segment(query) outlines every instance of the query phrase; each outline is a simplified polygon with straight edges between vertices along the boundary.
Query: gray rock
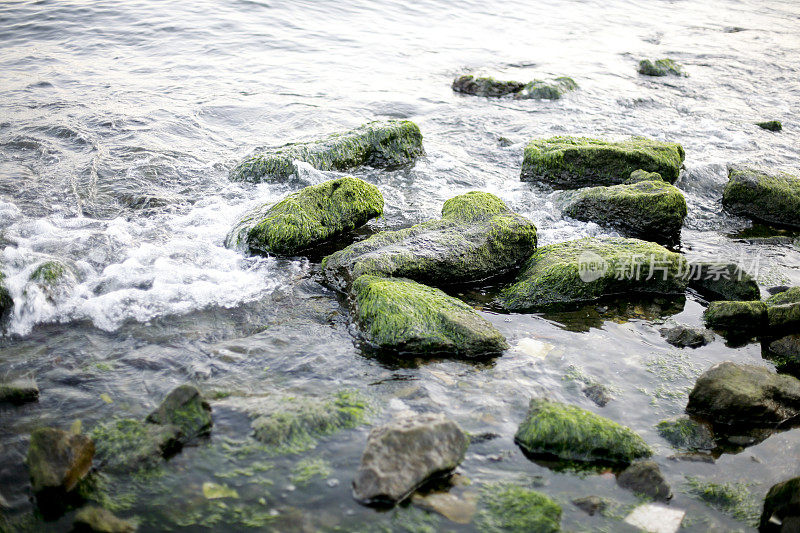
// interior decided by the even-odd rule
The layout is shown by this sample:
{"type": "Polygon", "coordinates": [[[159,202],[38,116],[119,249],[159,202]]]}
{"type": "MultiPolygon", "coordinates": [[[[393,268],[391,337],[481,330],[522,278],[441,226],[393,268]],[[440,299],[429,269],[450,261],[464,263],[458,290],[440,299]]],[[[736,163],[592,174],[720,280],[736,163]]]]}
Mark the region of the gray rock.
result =
{"type": "Polygon", "coordinates": [[[181,385],[173,390],[163,401],[160,406],[147,417],[146,421],[150,423],[165,426],[171,425],[177,427],[181,432],[183,444],[199,436],[209,432],[213,423],[211,413],[211,408],[208,402],[204,400],[197,389],[191,385],[181,385]]]}
{"type": "Polygon", "coordinates": [[[618,485],[639,494],[647,496],[657,501],[667,501],[672,498],[672,492],[670,487],[666,481],[658,466],[654,461],[647,460],[635,462],[619,474],[617,478],[618,485]]]}
{"type": "Polygon", "coordinates": [[[572,500],[573,504],[583,511],[592,516],[598,512],[602,513],[606,509],[607,505],[606,501],[597,496],[586,496],[588,497],[579,498],[572,500]]]}
{"type": "Polygon", "coordinates": [[[92,461],[95,451],[94,443],[87,436],[71,434],[65,431],[53,428],[39,428],[32,433],[26,460],[30,474],[33,489],[36,493],[48,490],[68,492],[75,488],[77,484],[88,472],[92,465],[92,461]]]}
{"type": "Polygon", "coordinates": [[[759,525],[759,532],[764,533],[787,533],[800,531],[800,476],[774,485],[768,492],[765,498],[763,509],[759,525]]]}
{"type": "Polygon", "coordinates": [[[432,476],[452,470],[462,462],[469,443],[468,438],[458,425],[441,414],[422,414],[393,421],[370,432],[360,466],[353,483],[353,493],[355,498],[363,503],[398,502],[403,500],[432,476]]]}
{"type": "Polygon", "coordinates": [[[597,383],[592,383],[583,388],[582,391],[584,395],[600,407],[603,407],[609,403],[613,398],[608,388],[601,384],[597,383]]]}
{"type": "Polygon", "coordinates": [[[499,97],[519,92],[525,87],[525,83],[514,81],[507,81],[497,80],[491,77],[476,77],[472,75],[462,75],[455,79],[452,84],[452,89],[456,92],[475,96],[494,97],[499,97]]]}
{"type": "Polygon", "coordinates": [[[680,324],[673,327],[660,329],[661,336],[665,338],[668,343],[677,347],[686,347],[697,348],[709,344],[715,337],[712,331],[704,328],[695,328],[680,324]]]}
{"type": "Polygon", "coordinates": [[[87,506],[82,508],[76,513],[73,524],[73,531],[84,533],[134,533],[138,528],[136,523],[126,520],[120,519],[108,510],[94,506],[87,506]]]}
{"type": "Polygon", "coordinates": [[[34,402],[38,400],[39,394],[39,390],[35,380],[34,379],[19,379],[4,383],[0,383],[0,403],[6,402],[18,405],[28,402],[34,402]]]}
{"type": "Polygon", "coordinates": [[[689,286],[710,299],[736,301],[751,301],[760,299],[760,291],[756,281],[736,264],[728,263],[700,262],[692,262],[691,267],[689,286]]]}

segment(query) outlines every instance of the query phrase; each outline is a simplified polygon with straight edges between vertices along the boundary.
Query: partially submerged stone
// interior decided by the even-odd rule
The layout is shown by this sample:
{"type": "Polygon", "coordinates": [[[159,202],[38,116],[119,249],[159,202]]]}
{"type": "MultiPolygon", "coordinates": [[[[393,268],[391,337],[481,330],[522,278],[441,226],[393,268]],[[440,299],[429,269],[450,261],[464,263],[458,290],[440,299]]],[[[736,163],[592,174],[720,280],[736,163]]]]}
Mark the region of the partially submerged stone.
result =
{"type": "Polygon", "coordinates": [[[77,282],[77,275],[71,266],[61,261],[55,260],[49,260],[40,264],[29,276],[29,282],[35,284],[45,295],[51,301],[55,299],[59,292],[62,292],[74,286],[77,282]]]}
{"type": "Polygon", "coordinates": [[[55,491],[68,492],[75,488],[77,484],[88,472],[92,465],[92,461],[95,451],[94,443],[87,436],[74,434],[54,428],[39,428],[32,433],[26,460],[30,474],[33,491],[37,493],[45,491],[55,491]]]}
{"type": "Polygon", "coordinates": [[[759,522],[759,532],[764,533],[787,533],[793,531],[797,531],[800,526],[800,477],[796,477],[777,484],[770,488],[765,498],[763,508],[759,522]]]}
{"type": "Polygon", "coordinates": [[[639,169],[660,174],[666,182],[673,183],[677,180],[684,157],[684,151],[680,144],[657,141],[639,137],[617,142],[577,137],[553,137],[531,141],[525,149],[521,175],[522,181],[540,182],[558,189],[573,189],[588,186],[621,184],[629,179],[632,172],[639,169]]]}
{"type": "Polygon", "coordinates": [[[699,292],[707,298],[735,301],[747,301],[760,300],[760,290],[756,281],[746,272],[736,264],[720,262],[692,262],[692,270],[689,277],[689,286],[699,292]]]}
{"type": "Polygon", "coordinates": [[[35,380],[28,378],[22,378],[6,382],[0,382],[0,404],[5,402],[17,405],[25,403],[38,401],[39,395],[39,390],[35,380]]]}
{"type": "Polygon", "coordinates": [[[638,72],[643,75],[661,77],[669,75],[674,75],[678,76],[683,75],[682,66],[671,59],[666,58],[653,61],[646,59],[640,60],[638,68],[638,72]]]}
{"type": "Polygon", "coordinates": [[[340,290],[345,290],[357,278],[365,274],[388,277],[401,277],[436,286],[447,284],[476,281],[496,276],[517,268],[536,248],[536,228],[531,221],[513,212],[497,197],[489,193],[473,191],[452,198],[443,203],[442,219],[423,223],[406,229],[382,232],[354,244],[325,258],[322,263],[323,272],[328,282],[340,290]]]}
{"type": "Polygon", "coordinates": [[[660,332],[667,342],[672,345],[680,348],[686,347],[697,348],[708,344],[713,341],[714,335],[712,331],[704,328],[696,328],[681,324],[670,328],[662,328],[660,332]]]}
{"type": "Polygon", "coordinates": [[[661,421],[656,426],[659,434],[675,448],[692,451],[709,451],[714,449],[716,445],[712,432],[707,426],[686,416],[682,416],[675,418],[661,421]]]}
{"type": "Polygon", "coordinates": [[[559,99],[565,94],[578,88],[577,84],[571,77],[558,77],[551,81],[539,80],[534,80],[528,83],[518,92],[514,96],[515,99],[547,99],[554,100],[559,99]]]}
{"type": "Polygon", "coordinates": [[[680,190],[667,182],[650,180],[629,184],[584,188],[569,194],[569,199],[564,209],[565,214],[577,220],[595,222],[601,225],[613,227],[626,236],[667,244],[679,243],[683,222],[687,214],[686,200],[680,190]]]}
{"type": "Polygon", "coordinates": [[[649,181],[664,181],[661,175],[657,172],[649,172],[639,169],[632,172],[631,173],[629,178],[622,183],[626,184],[630,184],[649,181]]]}
{"type": "Polygon", "coordinates": [[[498,353],[508,348],[505,338],[492,324],[482,317],[469,305],[434,288],[401,278],[385,278],[366,275],[360,277],[354,282],[351,290],[355,303],[354,315],[366,342],[375,348],[417,355],[426,355],[444,353],[458,356],[475,357],[498,353]]]}
{"type": "Polygon", "coordinates": [[[778,132],[782,130],[782,125],[781,121],[777,120],[771,120],[769,121],[757,122],[756,125],[763,129],[774,132],[778,132]]]}
{"type": "Polygon", "coordinates": [[[539,248],[529,259],[515,282],[501,291],[498,302],[507,310],[518,311],[594,301],[611,295],[637,293],[646,294],[684,294],[687,282],[683,275],[686,271],[686,261],[680,254],[674,253],[654,243],[625,238],[588,238],[549,245],[539,248]]]}
{"type": "Polygon", "coordinates": [[[92,506],[85,506],[76,513],[73,524],[73,531],[83,533],[134,533],[138,528],[136,523],[128,520],[124,520],[119,518],[109,511],[100,507],[92,506]]]}
{"type": "Polygon", "coordinates": [[[770,342],[765,356],[774,363],[777,369],[782,372],[788,372],[796,375],[800,374],[800,335],[796,334],[785,336],[770,342]]]}
{"type": "Polygon", "coordinates": [[[577,407],[544,399],[532,399],[526,418],[519,427],[515,437],[516,443],[529,453],[536,455],[552,455],[562,460],[619,464],[628,464],[637,459],[652,456],[652,451],[642,438],[630,429],[613,421],[577,407]]]}
{"type": "Polygon", "coordinates": [[[724,426],[754,428],[770,428],[789,423],[793,425],[800,412],[800,380],[790,376],[775,373],[764,367],[724,362],[713,366],[698,378],[693,389],[690,393],[686,411],[690,414],[703,418],[716,426],[724,426]]]}
{"type": "Polygon", "coordinates": [[[509,484],[488,484],[483,488],[481,501],[483,508],[476,521],[479,531],[495,532],[530,533],[555,533],[561,530],[560,525],[562,510],[560,506],[545,494],[531,489],[509,484]]]}
{"type": "Polygon", "coordinates": [[[453,522],[460,524],[470,524],[477,510],[478,497],[476,493],[472,492],[466,492],[460,496],[447,492],[435,492],[423,495],[419,493],[415,493],[412,497],[412,503],[416,506],[428,510],[436,512],[453,522]]]}
{"type": "Polygon", "coordinates": [[[729,171],[729,180],[723,191],[722,203],[725,208],[732,213],[748,217],[758,221],[796,228],[800,228],[800,177],[784,172],[748,167],[731,167],[729,171]]]}
{"type": "Polygon", "coordinates": [[[260,182],[267,181],[285,181],[297,176],[296,160],[306,162],[316,169],[326,171],[347,171],[363,166],[370,166],[378,168],[391,168],[408,164],[424,154],[422,143],[422,135],[417,125],[410,121],[389,120],[371,122],[353,130],[330,136],[320,141],[288,144],[279,148],[268,150],[252,155],[239,164],[231,171],[230,178],[234,181],[260,182]]]}
{"type": "Polygon", "coordinates": [[[472,75],[463,75],[458,77],[453,81],[452,88],[455,92],[476,96],[493,97],[499,97],[517,93],[525,87],[525,83],[514,81],[505,81],[497,80],[491,77],[476,77],[472,75]]]}
{"type": "Polygon", "coordinates": [[[656,501],[667,501],[673,497],[672,490],[655,462],[650,460],[636,461],[620,473],[617,477],[617,482],[620,487],[633,491],[634,493],[643,495],[656,501]]]}
{"type": "Polygon", "coordinates": [[[766,299],[765,303],[767,307],[767,316],[769,325],[771,332],[796,331],[800,330],[800,287],[793,287],[785,291],[773,295],[766,299]]]}
{"type": "Polygon", "coordinates": [[[355,498],[364,503],[394,503],[402,501],[432,476],[449,472],[462,462],[470,440],[456,423],[441,414],[422,414],[395,420],[385,425],[375,428],[370,432],[360,466],[353,482],[353,493],[355,498]]]}
{"type": "Polygon", "coordinates": [[[14,303],[10,293],[7,288],[4,281],[5,277],[1,271],[0,274],[0,322],[3,322],[11,313],[14,307],[14,303]]]}
{"type": "Polygon", "coordinates": [[[572,500],[573,505],[574,505],[589,515],[592,516],[599,512],[601,513],[608,507],[608,503],[603,499],[598,496],[590,496],[578,498],[572,500]]]}
{"type": "Polygon", "coordinates": [[[744,333],[762,331],[767,324],[767,307],[765,303],[760,301],[716,301],[710,303],[703,316],[706,324],[711,328],[739,334],[744,333]]]}
{"type": "Polygon", "coordinates": [[[197,388],[191,385],[181,385],[173,390],[162,402],[159,407],[146,417],[146,422],[163,426],[174,426],[179,429],[184,444],[196,438],[209,432],[213,423],[211,413],[211,408],[208,402],[204,400],[197,388]]]}
{"type": "Polygon", "coordinates": [[[226,247],[244,247],[255,253],[283,255],[295,255],[363,225],[374,218],[382,215],[384,203],[382,195],[375,186],[353,177],[343,177],[308,187],[290,195],[276,204],[264,204],[247,213],[236,225],[226,238],[226,247]]]}

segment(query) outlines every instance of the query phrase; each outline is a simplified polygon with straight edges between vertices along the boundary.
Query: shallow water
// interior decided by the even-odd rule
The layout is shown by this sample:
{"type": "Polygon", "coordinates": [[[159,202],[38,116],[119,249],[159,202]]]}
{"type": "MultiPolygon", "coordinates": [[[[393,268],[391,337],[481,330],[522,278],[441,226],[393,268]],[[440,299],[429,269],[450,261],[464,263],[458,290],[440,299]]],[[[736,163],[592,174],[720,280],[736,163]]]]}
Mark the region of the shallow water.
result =
{"type": "MultiPolygon", "coordinates": [[[[532,138],[569,134],[621,138],[633,134],[682,143],[686,151],[685,169],[678,182],[690,206],[681,246],[688,256],[738,261],[756,273],[761,287],[800,283],[800,249],[790,243],[766,244],[746,240],[764,231],[719,210],[727,163],[749,162],[797,170],[800,132],[800,4],[776,1],[461,2],[458,6],[429,0],[408,5],[385,2],[121,2],[8,2],[0,6],[0,259],[16,307],[0,346],[0,376],[35,375],[42,393],[38,404],[0,408],[0,490],[13,520],[26,520],[33,508],[23,461],[30,429],[45,424],[66,428],[78,418],[86,431],[111,416],[143,417],[176,385],[191,380],[213,398],[215,426],[210,438],[172,458],[159,480],[142,482],[138,498],[118,514],[141,517],[143,531],[220,526],[217,502],[203,499],[201,485],[209,480],[237,487],[242,507],[277,529],[348,529],[416,523],[444,529],[471,529],[407,507],[384,513],[360,506],[351,499],[349,487],[370,425],[331,436],[303,456],[276,457],[224,453],[225,443],[248,439],[250,413],[264,397],[279,395],[329,396],[341,389],[356,389],[371,400],[373,425],[405,410],[445,412],[473,434],[492,432],[500,437],[472,446],[460,470],[475,485],[509,479],[542,485],[540,489],[563,504],[565,529],[627,528],[614,518],[588,517],[568,502],[575,497],[600,493],[629,505],[637,500],[606,476],[559,473],[526,459],[511,440],[531,396],[545,393],[628,424],[657,448],[657,459],[677,495],[670,506],[688,511],[688,530],[748,528],[681,491],[687,475],[718,481],[746,481],[757,502],[774,482],[797,475],[800,433],[791,430],[711,464],[668,460],[674,452],[655,432],[655,422],[682,412],[695,376],[718,360],[765,364],[758,343],[731,348],[721,339],[695,351],[672,348],[657,333],[664,319],[700,325],[704,301],[692,294],[669,313],[644,302],[600,313],[596,308],[556,315],[484,313],[515,346],[528,337],[551,346],[543,359],[516,347],[490,362],[430,361],[399,365],[360,352],[337,296],[318,283],[318,263],[303,259],[252,258],[222,247],[223,238],[238,216],[256,204],[277,199],[300,185],[239,184],[228,181],[228,168],[256,147],[314,138],[379,118],[409,118],[421,126],[427,156],[410,169],[354,173],[378,186],[386,199],[386,217],[370,224],[371,229],[402,227],[438,216],[443,201],[466,190],[490,190],[537,224],[541,244],[610,232],[560,217],[558,195],[519,181],[522,146],[532,138]],[[570,75],[581,88],[558,102],[494,100],[456,95],[449,89],[453,76],[468,70],[517,79],[570,75]],[[27,283],[29,274],[47,257],[72,262],[80,276],[73,289],[52,299],[27,283]],[[670,56],[686,66],[687,78],[644,78],[635,73],[639,58],[670,56]],[[305,456],[330,461],[332,473],[301,488],[289,482],[292,467],[305,456]],[[615,399],[601,410],[582,394],[571,367],[613,388],[615,399]],[[264,461],[273,469],[250,476],[219,477],[264,461]],[[772,118],[783,120],[783,133],[763,131],[751,123],[772,118]]],[[[463,293],[476,306],[492,300],[493,286],[463,293]]],[[[319,182],[337,174],[304,169],[303,183],[319,182]]],[[[47,526],[60,531],[70,523],[70,514],[47,526]]],[[[227,529],[246,528],[226,515],[227,529]]]]}

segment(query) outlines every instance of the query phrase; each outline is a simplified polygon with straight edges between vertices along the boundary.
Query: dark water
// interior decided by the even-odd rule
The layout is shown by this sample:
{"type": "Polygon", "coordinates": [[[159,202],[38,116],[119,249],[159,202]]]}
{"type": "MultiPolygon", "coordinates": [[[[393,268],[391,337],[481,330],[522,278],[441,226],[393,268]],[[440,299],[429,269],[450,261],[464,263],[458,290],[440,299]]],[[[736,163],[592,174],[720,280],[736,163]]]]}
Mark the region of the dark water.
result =
{"type": "MultiPolygon", "coordinates": [[[[800,141],[800,4],[780,1],[637,1],[575,2],[550,0],[542,2],[325,2],[4,2],[0,9],[0,263],[16,303],[7,334],[0,341],[0,376],[35,375],[42,392],[39,404],[0,408],[0,493],[9,503],[5,516],[43,529],[64,530],[71,515],[46,524],[30,516],[33,508],[23,461],[29,432],[40,424],[66,428],[79,419],[86,431],[110,417],[143,417],[178,383],[194,382],[213,399],[215,426],[211,438],[171,459],[158,479],[121,482],[134,496],[120,505],[119,516],[140,516],[143,530],[270,528],[290,530],[426,527],[442,530],[472,529],[408,507],[381,513],[353,502],[349,487],[370,425],[338,433],[304,455],[266,458],[256,453],[229,453],[249,438],[250,416],[268,398],[283,395],[327,397],[342,389],[357,389],[373,404],[372,425],[405,410],[445,412],[473,434],[492,432],[500,437],[472,446],[460,470],[478,493],[482,484],[506,480],[535,484],[564,506],[564,529],[624,531],[627,526],[612,518],[588,517],[567,502],[574,497],[602,493],[630,507],[637,500],[607,476],[560,473],[526,459],[511,441],[531,396],[544,393],[630,425],[657,449],[657,460],[677,494],[670,506],[687,511],[684,528],[697,531],[749,528],[681,491],[687,475],[723,482],[746,482],[757,502],[773,483],[799,474],[800,433],[787,431],[712,464],[671,461],[672,450],[653,428],[657,421],[683,412],[687,390],[700,372],[722,359],[766,365],[759,344],[730,347],[721,339],[695,351],[672,348],[657,333],[664,319],[700,325],[703,302],[692,295],[669,312],[644,301],[600,312],[595,307],[559,315],[485,313],[513,345],[501,358],[478,364],[446,360],[399,366],[367,356],[355,346],[346,314],[335,295],[317,282],[318,264],[310,261],[246,257],[221,245],[225,234],[243,211],[292,191],[291,186],[230,184],[227,169],[255,147],[317,137],[379,118],[410,118],[422,128],[427,157],[408,170],[356,172],[379,187],[386,200],[386,215],[373,229],[401,227],[437,216],[443,200],[474,188],[493,192],[537,224],[541,244],[608,232],[595,225],[562,219],[556,195],[519,181],[522,147],[531,138],[568,134],[621,138],[633,134],[682,143],[688,156],[679,183],[690,207],[682,244],[688,256],[738,261],[756,274],[762,287],[800,283],[800,249],[789,242],[753,243],[747,237],[775,234],[720,212],[719,201],[728,163],[749,162],[797,170],[800,141]],[[518,79],[571,75],[581,89],[556,102],[490,100],[453,95],[450,80],[465,69],[518,79]],[[74,287],[51,298],[26,282],[31,272],[48,257],[70,262],[80,275],[74,287]],[[685,64],[688,78],[650,79],[636,75],[637,59],[665,55],[685,64]],[[579,372],[613,388],[615,400],[601,410],[585,397],[573,378],[579,372]],[[206,481],[223,482],[238,489],[238,518],[202,495],[206,481]],[[291,471],[302,459],[325,460],[332,471],[303,487],[291,483],[291,471]],[[784,121],[782,134],[761,130],[751,123],[773,117],[784,121]]],[[[478,305],[491,299],[492,288],[463,295],[478,305]]],[[[336,175],[305,169],[303,179],[310,184],[336,175]]]]}

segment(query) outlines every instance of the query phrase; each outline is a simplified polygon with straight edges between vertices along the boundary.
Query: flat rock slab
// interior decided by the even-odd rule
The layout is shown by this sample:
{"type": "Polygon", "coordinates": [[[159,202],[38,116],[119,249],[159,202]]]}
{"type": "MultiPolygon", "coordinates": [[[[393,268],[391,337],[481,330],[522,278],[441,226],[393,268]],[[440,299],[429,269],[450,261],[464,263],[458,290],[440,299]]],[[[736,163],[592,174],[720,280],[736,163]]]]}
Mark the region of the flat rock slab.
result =
{"type": "Polygon", "coordinates": [[[647,533],[677,533],[680,528],[685,515],[685,511],[668,507],[663,505],[649,503],[637,507],[627,516],[625,517],[624,522],[638,528],[647,533]]]}
{"type": "Polygon", "coordinates": [[[441,414],[422,414],[396,420],[374,429],[370,432],[360,466],[353,483],[354,498],[364,503],[398,502],[404,500],[432,476],[450,471],[463,461],[469,442],[468,438],[458,425],[441,414]]]}
{"type": "Polygon", "coordinates": [[[784,172],[751,167],[731,167],[729,171],[729,180],[723,191],[722,204],[729,212],[767,223],[800,228],[800,177],[784,172]]]}

